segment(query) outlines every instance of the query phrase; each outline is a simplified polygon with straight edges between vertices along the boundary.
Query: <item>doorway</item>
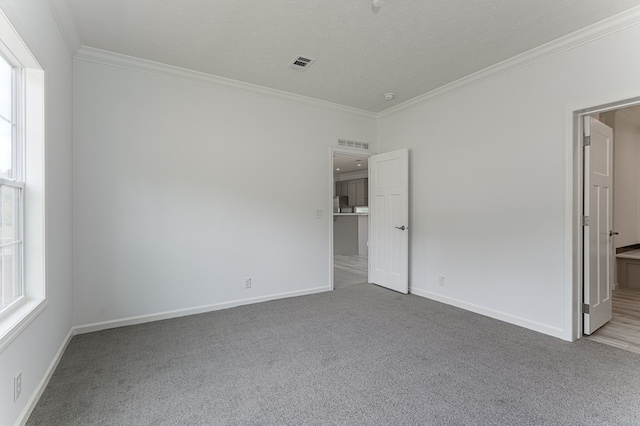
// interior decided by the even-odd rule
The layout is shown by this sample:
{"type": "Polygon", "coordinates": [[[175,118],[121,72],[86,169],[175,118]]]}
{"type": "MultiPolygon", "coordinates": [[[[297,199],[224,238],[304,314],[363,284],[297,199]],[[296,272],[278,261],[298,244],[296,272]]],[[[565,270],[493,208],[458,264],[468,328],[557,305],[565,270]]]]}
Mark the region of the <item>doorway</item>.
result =
{"type": "Polygon", "coordinates": [[[333,289],[339,289],[350,288],[356,285],[368,282],[369,205],[368,178],[369,155],[349,152],[332,151],[332,186],[333,208],[332,227],[333,239],[333,289]]]}
{"type": "MultiPolygon", "coordinates": [[[[593,187],[601,184],[590,183],[591,177],[598,178],[593,159],[597,155],[602,155],[603,149],[593,145],[593,136],[586,141],[582,159],[582,191],[579,204],[582,208],[582,251],[580,255],[582,259],[581,314],[580,334],[592,340],[634,352],[640,353],[640,107],[637,103],[627,102],[597,111],[584,112],[579,118],[580,134],[591,137],[589,120],[583,122],[584,117],[591,116],[593,124],[603,123],[612,135],[611,175],[612,183],[611,217],[607,224],[599,218],[605,211],[599,206],[599,213],[587,205],[597,192],[593,187]],[[595,319],[593,305],[602,302],[600,308],[605,307],[607,317],[601,327],[589,325],[590,320],[595,319]],[[593,255],[596,245],[608,247],[609,259],[605,259],[606,255],[593,255]],[[595,274],[597,283],[593,285],[595,274]]],[[[600,192],[597,204],[601,207],[602,196],[600,192]]]]}

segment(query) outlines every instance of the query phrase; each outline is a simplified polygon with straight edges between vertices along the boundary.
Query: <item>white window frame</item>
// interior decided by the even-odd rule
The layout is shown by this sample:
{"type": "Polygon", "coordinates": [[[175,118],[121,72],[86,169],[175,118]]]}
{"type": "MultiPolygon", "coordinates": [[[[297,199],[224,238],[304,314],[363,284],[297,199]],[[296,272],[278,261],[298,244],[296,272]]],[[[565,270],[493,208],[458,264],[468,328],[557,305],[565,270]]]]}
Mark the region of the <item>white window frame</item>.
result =
{"type": "Polygon", "coordinates": [[[2,179],[9,185],[22,185],[22,209],[20,214],[22,221],[22,265],[23,297],[0,312],[0,352],[32,322],[47,307],[45,269],[45,184],[44,180],[45,134],[44,108],[45,102],[45,74],[42,68],[4,13],[0,9],[0,54],[15,68],[16,106],[16,140],[21,151],[15,152],[21,156],[16,177],[22,180],[15,182],[10,179],[2,179]]]}
{"type": "MultiPolygon", "coordinates": [[[[24,300],[26,294],[24,276],[24,167],[24,113],[24,97],[22,68],[16,62],[14,58],[7,58],[0,50],[0,56],[12,68],[11,83],[11,117],[10,122],[12,130],[11,151],[12,176],[6,178],[0,177],[0,185],[18,189],[19,193],[17,212],[14,218],[14,229],[17,228],[15,241],[9,244],[18,247],[16,252],[18,267],[14,273],[14,277],[20,289],[20,295],[5,308],[0,307],[0,317],[24,300]]],[[[0,248],[4,248],[4,245],[0,244],[0,248]]]]}

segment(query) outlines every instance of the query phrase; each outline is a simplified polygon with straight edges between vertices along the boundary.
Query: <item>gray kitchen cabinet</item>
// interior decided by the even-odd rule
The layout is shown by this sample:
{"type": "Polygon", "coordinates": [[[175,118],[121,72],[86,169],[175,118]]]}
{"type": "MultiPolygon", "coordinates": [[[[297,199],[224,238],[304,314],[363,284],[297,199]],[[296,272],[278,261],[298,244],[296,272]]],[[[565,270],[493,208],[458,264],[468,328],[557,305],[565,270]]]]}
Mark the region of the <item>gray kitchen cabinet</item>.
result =
{"type": "Polygon", "coordinates": [[[335,183],[335,196],[347,196],[348,194],[348,181],[339,181],[335,183]]]}
{"type": "Polygon", "coordinates": [[[349,201],[349,206],[355,206],[357,201],[356,186],[356,180],[349,180],[351,181],[347,181],[348,185],[348,191],[347,193],[349,201]]]}
{"type": "Polygon", "coordinates": [[[335,196],[348,196],[348,206],[368,206],[368,178],[362,178],[358,179],[343,181],[339,181],[335,183],[335,196]]]}
{"type": "Polygon", "coordinates": [[[355,206],[368,206],[368,179],[359,179],[355,181],[356,189],[355,187],[356,199],[355,206]]]}

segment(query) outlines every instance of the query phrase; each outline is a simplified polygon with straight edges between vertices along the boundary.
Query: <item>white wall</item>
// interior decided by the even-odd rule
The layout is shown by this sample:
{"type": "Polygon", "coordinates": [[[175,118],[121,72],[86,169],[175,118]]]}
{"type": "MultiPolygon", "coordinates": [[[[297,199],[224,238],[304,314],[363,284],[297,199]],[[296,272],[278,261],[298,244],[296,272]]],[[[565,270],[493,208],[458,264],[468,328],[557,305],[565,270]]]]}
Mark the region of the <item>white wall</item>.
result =
{"type": "Polygon", "coordinates": [[[375,117],[267,95],[236,92],[167,77],[81,60],[74,60],[74,322],[79,326],[256,298],[330,289],[332,197],[332,163],[329,146],[336,146],[338,137],[375,143],[375,117]],[[244,290],[244,277],[252,277],[252,289],[244,290]],[[316,210],[324,210],[324,219],[316,219],[316,210]]]}
{"type": "Polygon", "coordinates": [[[622,247],[640,243],[640,129],[634,121],[632,113],[621,111],[615,112],[614,125],[614,227],[619,234],[615,239],[615,247],[622,247]]]}
{"type": "Polygon", "coordinates": [[[635,25],[473,85],[465,86],[383,115],[379,121],[378,143],[380,152],[406,147],[410,148],[410,284],[413,292],[563,338],[571,339],[570,318],[571,259],[565,257],[571,229],[565,229],[566,209],[571,207],[571,188],[565,189],[571,158],[565,159],[567,144],[571,144],[572,124],[569,111],[640,95],[638,48],[640,28],[635,25]],[[438,275],[446,276],[446,288],[438,285],[438,275]]]}
{"type": "Polygon", "coordinates": [[[72,326],[71,261],[71,226],[72,204],[71,199],[72,77],[72,61],[45,0],[11,1],[0,0],[0,7],[12,22],[40,64],[45,70],[46,98],[45,103],[46,127],[45,132],[46,242],[46,275],[48,306],[22,333],[0,352],[0,425],[14,425],[33,396],[69,332],[72,326]],[[13,402],[13,377],[18,371],[22,371],[22,394],[18,401],[13,402]]]}

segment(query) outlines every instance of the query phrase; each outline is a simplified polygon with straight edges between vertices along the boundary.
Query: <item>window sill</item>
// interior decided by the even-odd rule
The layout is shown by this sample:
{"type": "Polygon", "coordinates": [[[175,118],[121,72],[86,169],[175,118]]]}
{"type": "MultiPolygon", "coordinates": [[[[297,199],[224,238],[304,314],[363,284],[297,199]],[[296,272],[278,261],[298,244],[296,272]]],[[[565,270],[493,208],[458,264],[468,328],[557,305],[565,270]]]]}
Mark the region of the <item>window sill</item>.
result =
{"type": "Polygon", "coordinates": [[[24,330],[28,324],[32,321],[46,308],[47,304],[46,299],[35,299],[31,298],[23,301],[6,313],[0,316],[0,352],[16,337],[24,330]]]}

